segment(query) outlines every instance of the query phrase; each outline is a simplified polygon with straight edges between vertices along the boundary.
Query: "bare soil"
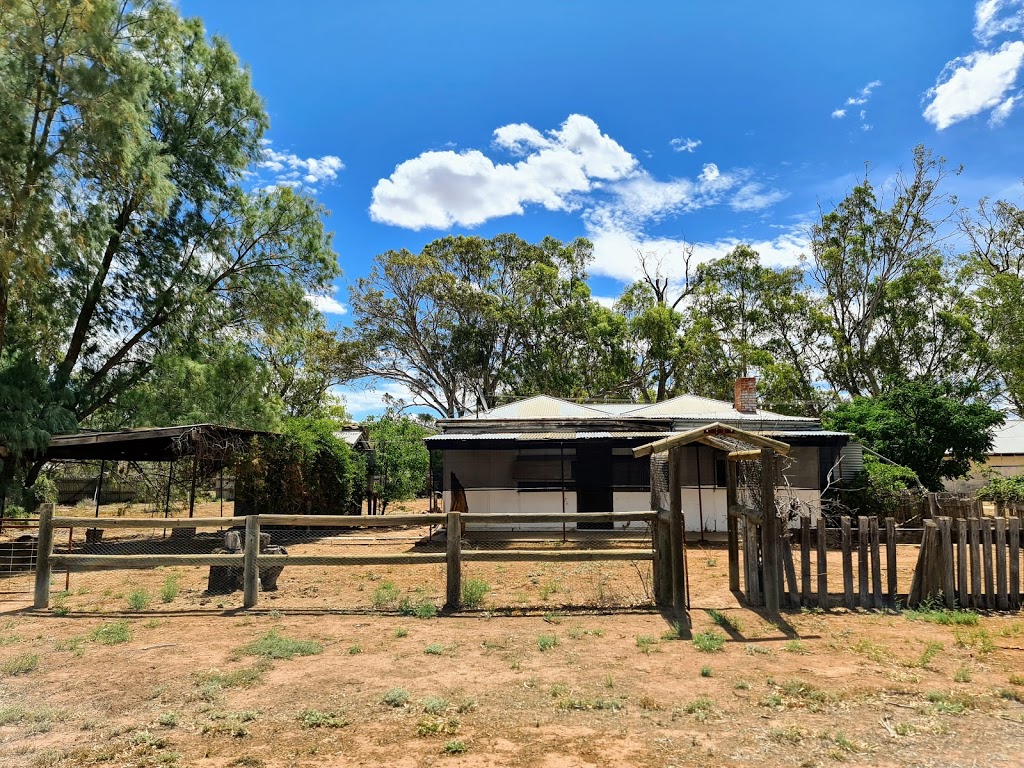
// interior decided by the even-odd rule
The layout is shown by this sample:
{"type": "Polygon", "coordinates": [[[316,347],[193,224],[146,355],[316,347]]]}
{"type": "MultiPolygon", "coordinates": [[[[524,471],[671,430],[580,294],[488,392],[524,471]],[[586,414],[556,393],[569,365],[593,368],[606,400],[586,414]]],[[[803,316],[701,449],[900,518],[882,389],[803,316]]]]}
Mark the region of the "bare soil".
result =
{"type": "MultiPolygon", "coordinates": [[[[241,595],[206,596],[206,568],[72,573],[69,594],[55,597],[54,610],[31,612],[28,575],[4,579],[0,613],[0,766],[491,766],[821,766],[842,763],[878,766],[1024,766],[1024,618],[983,614],[976,625],[942,625],[897,612],[791,611],[774,623],[740,604],[728,588],[725,550],[691,542],[689,554],[693,633],[715,632],[725,641],[720,651],[702,651],[688,638],[674,640],[670,619],[648,606],[649,570],[625,564],[467,564],[465,577],[488,584],[482,608],[427,619],[398,611],[442,602],[444,566],[289,568],[255,611],[241,611],[241,595]],[[287,659],[247,655],[242,647],[272,632],[285,639],[315,641],[321,652],[287,659]],[[106,645],[112,631],[123,630],[124,642],[106,645]],[[179,590],[164,603],[169,575],[179,590]]],[[[340,552],[370,546],[401,552],[429,532],[424,528],[294,543],[288,550],[340,552]]],[[[900,585],[907,585],[917,547],[900,547],[900,585]]]]}

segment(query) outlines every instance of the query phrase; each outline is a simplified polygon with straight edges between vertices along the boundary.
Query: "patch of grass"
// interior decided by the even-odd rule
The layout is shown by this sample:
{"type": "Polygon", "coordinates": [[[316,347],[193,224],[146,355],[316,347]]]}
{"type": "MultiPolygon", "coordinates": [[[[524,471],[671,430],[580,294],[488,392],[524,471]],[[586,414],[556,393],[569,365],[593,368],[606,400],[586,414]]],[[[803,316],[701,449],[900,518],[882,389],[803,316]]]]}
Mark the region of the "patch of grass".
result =
{"type": "Polygon", "coordinates": [[[848,753],[855,754],[863,753],[865,749],[854,741],[847,737],[845,733],[841,731],[837,731],[829,737],[832,742],[843,751],[848,753]]]}
{"type": "Polygon", "coordinates": [[[81,656],[84,652],[83,648],[86,638],[82,636],[71,636],[73,637],[56,640],[54,647],[58,651],[69,651],[73,653],[77,656],[81,656]]]}
{"type": "Polygon", "coordinates": [[[549,611],[544,614],[543,620],[547,623],[555,625],[559,625],[563,622],[564,618],[558,611],[549,611]]]}
{"type": "Polygon", "coordinates": [[[462,754],[466,752],[468,748],[465,742],[461,740],[449,740],[442,746],[441,751],[444,754],[462,754]]]}
{"type": "Polygon", "coordinates": [[[408,629],[403,627],[398,627],[394,633],[394,637],[399,639],[407,637],[409,633],[408,629]]]}
{"type": "Polygon", "coordinates": [[[657,649],[658,639],[650,635],[641,635],[636,638],[636,644],[642,653],[648,654],[657,649]]]}
{"type": "Polygon", "coordinates": [[[362,646],[358,644],[355,644],[349,647],[348,652],[351,655],[355,655],[359,654],[363,652],[362,646]]]}
{"type": "Polygon", "coordinates": [[[424,653],[430,655],[443,655],[445,651],[445,647],[439,643],[432,643],[424,648],[424,653]]]}
{"type": "Polygon", "coordinates": [[[304,728],[338,728],[348,726],[350,721],[341,714],[336,712],[329,712],[312,709],[304,709],[299,714],[299,720],[304,728]]]}
{"type": "Polygon", "coordinates": [[[741,623],[736,619],[727,615],[716,609],[708,609],[707,613],[714,623],[721,627],[733,630],[735,632],[741,632],[741,623]]]}
{"type": "Polygon", "coordinates": [[[547,651],[555,648],[558,644],[558,639],[556,634],[540,634],[537,639],[538,646],[541,651],[547,651]]]}
{"type": "Polygon", "coordinates": [[[739,680],[734,684],[734,688],[738,690],[749,690],[750,686],[749,682],[745,680],[739,680]]]}
{"type": "Polygon", "coordinates": [[[700,670],[701,677],[709,678],[713,676],[712,666],[708,665],[703,665],[700,670]]]}
{"type": "Polygon", "coordinates": [[[713,710],[714,704],[713,700],[708,697],[702,696],[687,703],[684,707],[684,712],[693,716],[701,722],[705,722],[713,710]]]}
{"type": "Polygon", "coordinates": [[[1019,703],[1024,703],[1024,694],[1018,691],[1011,689],[1004,688],[997,691],[997,695],[1002,699],[1012,701],[1019,703]]]}
{"type": "Polygon", "coordinates": [[[800,744],[803,740],[804,736],[804,732],[796,726],[792,726],[770,728],[767,735],[770,740],[779,743],[784,743],[792,745],[800,744]]]}
{"type": "Polygon", "coordinates": [[[894,725],[894,732],[899,736],[908,736],[916,733],[916,729],[911,723],[898,723],[894,725]]]}
{"type": "Polygon", "coordinates": [[[260,682],[264,674],[273,668],[268,660],[262,659],[253,666],[226,672],[215,670],[203,673],[194,673],[194,678],[197,684],[212,686],[220,689],[237,688],[248,688],[260,682]]]}
{"type": "Polygon", "coordinates": [[[783,644],[782,650],[784,651],[801,655],[806,655],[810,653],[808,646],[802,641],[798,639],[792,639],[783,644]]]}
{"type": "Polygon", "coordinates": [[[581,711],[601,710],[617,712],[623,708],[623,703],[620,699],[586,698],[570,696],[566,696],[559,699],[556,704],[557,708],[562,710],[581,711]]]}
{"type": "Polygon", "coordinates": [[[864,639],[860,639],[851,649],[856,653],[864,655],[876,663],[885,663],[889,661],[891,657],[891,653],[886,646],[874,643],[864,639]]]}
{"type": "Polygon", "coordinates": [[[543,585],[540,589],[540,597],[543,601],[547,601],[551,595],[559,592],[561,588],[560,584],[556,579],[543,585]]]}
{"type": "Polygon", "coordinates": [[[9,707],[0,707],[0,726],[19,723],[26,719],[27,715],[26,711],[22,707],[13,706],[9,707]]]}
{"type": "Polygon", "coordinates": [[[133,611],[144,611],[151,605],[152,598],[149,592],[145,588],[131,591],[127,598],[129,609],[133,611]]]}
{"type": "Polygon", "coordinates": [[[694,634],[692,642],[694,647],[699,651],[707,653],[718,652],[724,649],[727,639],[723,634],[715,630],[710,630],[694,634]]]}
{"type": "Polygon", "coordinates": [[[89,634],[88,639],[104,645],[116,645],[125,643],[131,640],[133,634],[129,623],[124,620],[112,622],[106,622],[89,634]]]}
{"type": "Polygon", "coordinates": [[[944,647],[942,643],[935,641],[930,641],[927,644],[920,657],[914,662],[913,666],[920,668],[927,668],[931,663],[935,657],[944,647]]]}
{"type": "Polygon", "coordinates": [[[423,710],[425,714],[435,715],[439,714],[448,708],[449,702],[441,697],[429,696],[424,699],[422,703],[423,710]]]}
{"type": "Polygon", "coordinates": [[[323,646],[315,641],[290,639],[281,635],[274,629],[256,640],[237,649],[236,653],[243,655],[260,656],[272,659],[290,659],[296,656],[307,656],[320,654],[323,650],[323,646]]]}
{"type": "Polygon", "coordinates": [[[1024,686],[1024,675],[1018,674],[1011,674],[1009,677],[1009,683],[1015,685],[1020,686],[1024,686]]]}
{"type": "Polygon", "coordinates": [[[38,667],[40,657],[36,654],[22,654],[6,660],[0,666],[0,675],[5,676],[15,676],[29,673],[35,671],[38,667]]]}
{"type": "Polygon", "coordinates": [[[460,714],[465,714],[476,710],[478,705],[476,700],[472,699],[465,699],[458,704],[456,711],[460,714]]]}
{"type": "Polygon", "coordinates": [[[409,692],[401,688],[393,688],[386,692],[382,698],[383,703],[393,708],[400,708],[406,706],[411,698],[409,692]]]}
{"type": "Polygon", "coordinates": [[[661,636],[661,640],[669,641],[680,640],[684,639],[685,629],[679,622],[672,622],[669,629],[664,632],[661,636]]]}
{"type": "Polygon", "coordinates": [[[392,607],[398,602],[400,595],[399,589],[392,581],[383,581],[375,589],[371,599],[373,607],[378,610],[392,607]]]}
{"type": "Polygon", "coordinates": [[[399,613],[403,615],[412,616],[422,619],[428,619],[436,617],[437,613],[437,608],[435,604],[429,600],[423,599],[416,601],[409,597],[405,597],[400,603],[398,609],[399,613]]]}
{"type": "Polygon", "coordinates": [[[768,656],[772,655],[771,649],[767,647],[753,644],[744,645],[745,651],[748,655],[761,655],[768,656]]]}
{"type": "Polygon", "coordinates": [[[975,611],[958,609],[952,610],[938,607],[933,604],[925,603],[917,609],[909,609],[903,612],[905,618],[915,621],[923,621],[943,625],[973,626],[978,624],[979,616],[975,611]]]}
{"type": "Polygon", "coordinates": [[[950,692],[931,691],[926,694],[927,701],[932,704],[935,713],[942,714],[960,715],[975,707],[975,698],[967,693],[954,691],[950,692]]]}
{"type": "Polygon", "coordinates": [[[467,579],[462,584],[461,591],[462,605],[468,608],[476,608],[484,604],[484,598],[491,592],[491,587],[486,581],[479,579],[467,579]]]}
{"type": "Polygon", "coordinates": [[[958,647],[973,650],[980,659],[994,652],[995,648],[994,642],[990,634],[984,629],[974,630],[976,631],[954,629],[954,635],[955,643],[958,647]]]}
{"type": "Polygon", "coordinates": [[[972,679],[972,675],[970,670],[967,666],[963,666],[958,668],[953,677],[954,682],[961,683],[969,683],[972,679]]]}
{"type": "Polygon", "coordinates": [[[179,722],[179,717],[176,712],[170,711],[161,714],[158,718],[158,723],[162,726],[172,728],[177,726],[179,722]]]}
{"type": "Polygon", "coordinates": [[[180,591],[180,578],[177,574],[172,574],[167,576],[161,588],[160,595],[162,603],[171,603],[176,599],[180,591]]]}
{"type": "Polygon", "coordinates": [[[441,719],[429,717],[423,717],[418,721],[416,731],[417,735],[422,737],[442,734],[451,735],[457,732],[459,725],[459,720],[456,718],[441,719]]]}

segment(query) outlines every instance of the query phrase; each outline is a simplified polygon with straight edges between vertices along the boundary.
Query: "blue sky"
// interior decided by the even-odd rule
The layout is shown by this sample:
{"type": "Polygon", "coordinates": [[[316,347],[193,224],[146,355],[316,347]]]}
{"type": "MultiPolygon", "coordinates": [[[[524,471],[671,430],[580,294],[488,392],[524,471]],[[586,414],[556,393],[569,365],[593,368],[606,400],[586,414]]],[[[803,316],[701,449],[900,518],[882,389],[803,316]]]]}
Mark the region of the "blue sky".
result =
{"type": "MultiPolygon", "coordinates": [[[[1019,200],[1024,192],[1024,111],[1019,110],[1024,62],[1024,0],[935,0],[839,3],[560,2],[281,2],[277,0],[180,0],[184,15],[202,17],[209,32],[224,35],[251,71],[272,120],[260,183],[300,184],[326,205],[343,274],[335,296],[320,301],[333,325],[346,323],[347,284],[367,272],[375,254],[402,246],[414,250],[445,233],[495,234],[512,230],[527,239],[589,237],[596,243],[591,285],[595,296],[615,297],[635,273],[637,247],[672,259],[683,239],[698,244],[697,258],[713,258],[740,242],[753,243],[768,264],[793,264],[806,247],[806,227],[818,209],[838,202],[870,165],[877,184],[909,164],[913,147],[921,142],[965,169],[946,186],[970,205],[983,195],[1019,200]]],[[[358,417],[378,407],[379,392],[348,392],[349,407],[358,417]]]]}

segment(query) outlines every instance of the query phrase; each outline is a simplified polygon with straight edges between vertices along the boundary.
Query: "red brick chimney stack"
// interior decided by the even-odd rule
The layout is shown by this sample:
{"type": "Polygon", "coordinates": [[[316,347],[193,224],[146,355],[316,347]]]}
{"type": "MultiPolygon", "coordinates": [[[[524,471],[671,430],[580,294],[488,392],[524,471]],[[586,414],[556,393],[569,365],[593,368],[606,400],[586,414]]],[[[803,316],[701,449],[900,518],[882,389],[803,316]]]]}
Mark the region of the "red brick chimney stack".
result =
{"type": "Polygon", "coordinates": [[[741,377],[736,379],[734,387],[734,408],[738,413],[752,414],[757,412],[756,389],[756,377],[741,377]]]}

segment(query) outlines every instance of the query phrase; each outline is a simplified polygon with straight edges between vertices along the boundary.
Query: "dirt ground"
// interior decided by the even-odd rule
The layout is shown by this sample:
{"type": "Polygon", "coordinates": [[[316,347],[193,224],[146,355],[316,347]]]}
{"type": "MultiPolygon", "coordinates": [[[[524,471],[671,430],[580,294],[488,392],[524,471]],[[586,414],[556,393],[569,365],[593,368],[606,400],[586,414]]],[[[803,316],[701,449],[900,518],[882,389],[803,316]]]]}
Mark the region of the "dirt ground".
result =
{"type": "MultiPolygon", "coordinates": [[[[29,610],[28,576],[3,580],[0,607],[0,766],[491,766],[813,766],[843,763],[879,766],[1024,766],[1024,617],[982,614],[974,625],[935,623],[976,617],[931,613],[790,611],[773,623],[739,604],[728,588],[725,548],[691,542],[689,553],[693,640],[674,632],[670,619],[649,606],[649,569],[625,564],[467,564],[463,579],[483,582],[481,608],[431,617],[444,592],[444,566],[288,568],[255,610],[241,611],[241,595],[205,596],[206,569],[190,568],[72,573],[68,594],[55,574],[53,608],[45,613],[29,610]]],[[[393,541],[335,537],[292,545],[304,553],[373,546],[400,552],[427,531],[395,531],[393,541]]],[[[900,585],[907,584],[917,547],[900,547],[900,585]]]]}

